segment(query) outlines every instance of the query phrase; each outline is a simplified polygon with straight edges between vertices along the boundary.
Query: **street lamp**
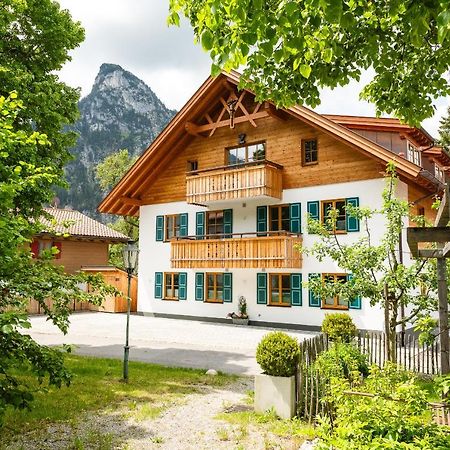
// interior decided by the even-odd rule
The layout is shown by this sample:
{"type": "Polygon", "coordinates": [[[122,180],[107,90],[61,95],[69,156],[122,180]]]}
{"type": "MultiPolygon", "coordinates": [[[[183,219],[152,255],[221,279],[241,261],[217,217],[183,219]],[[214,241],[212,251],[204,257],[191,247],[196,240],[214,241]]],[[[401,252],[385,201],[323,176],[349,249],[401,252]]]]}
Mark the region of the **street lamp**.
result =
{"type": "Polygon", "coordinates": [[[127,295],[127,309],[126,332],[126,339],[124,349],[123,376],[123,380],[128,383],[128,371],[129,349],[129,329],[130,311],[131,305],[130,292],[132,275],[136,267],[137,263],[137,259],[139,251],[138,246],[134,241],[128,241],[128,243],[124,246],[123,251],[123,257],[124,267],[127,273],[128,278],[127,295]]]}

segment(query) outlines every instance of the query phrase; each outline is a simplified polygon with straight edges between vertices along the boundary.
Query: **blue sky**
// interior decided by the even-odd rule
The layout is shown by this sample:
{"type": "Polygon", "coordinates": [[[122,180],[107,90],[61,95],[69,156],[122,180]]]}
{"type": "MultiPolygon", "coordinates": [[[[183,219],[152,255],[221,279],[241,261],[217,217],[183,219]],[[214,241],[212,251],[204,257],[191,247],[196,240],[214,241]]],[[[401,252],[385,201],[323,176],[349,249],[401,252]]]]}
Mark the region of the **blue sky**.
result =
{"type": "MultiPolygon", "coordinates": [[[[70,11],[74,19],[79,20],[86,30],[86,39],[82,45],[72,53],[72,61],[65,65],[59,76],[71,86],[80,86],[84,96],[89,93],[100,65],[104,62],[118,64],[133,73],[147,83],[158,96],[169,108],[180,109],[209,74],[210,63],[208,55],[196,44],[190,26],[184,22],[180,28],[166,26],[168,0],[60,0],[61,7],[70,11]]],[[[363,85],[369,78],[369,74],[365,74],[360,83],[353,82],[346,87],[323,91],[321,105],[317,108],[318,112],[334,114],[363,115],[374,115],[373,105],[358,100],[358,95],[363,85]]],[[[436,102],[436,115],[424,122],[423,126],[434,136],[438,135],[439,119],[445,114],[450,101],[447,97],[436,102]]]]}

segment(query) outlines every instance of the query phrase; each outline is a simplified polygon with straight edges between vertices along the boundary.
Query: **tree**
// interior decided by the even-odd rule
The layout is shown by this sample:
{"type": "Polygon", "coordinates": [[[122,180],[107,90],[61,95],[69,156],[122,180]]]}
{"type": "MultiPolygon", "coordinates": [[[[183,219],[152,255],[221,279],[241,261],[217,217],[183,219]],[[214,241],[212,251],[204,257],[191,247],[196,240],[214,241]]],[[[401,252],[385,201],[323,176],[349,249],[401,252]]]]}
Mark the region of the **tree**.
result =
{"type": "Polygon", "coordinates": [[[58,175],[54,182],[61,185],[63,181],[63,167],[70,158],[69,148],[74,145],[76,137],[75,133],[63,130],[65,126],[74,122],[78,116],[77,102],[79,97],[79,90],[70,87],[60,81],[56,73],[70,58],[67,52],[77,47],[84,40],[84,31],[79,23],[73,21],[68,11],[61,11],[58,2],[51,0],[3,0],[0,10],[0,95],[7,97],[11,91],[17,91],[26,107],[19,110],[14,126],[26,131],[37,131],[44,134],[49,138],[47,144],[38,146],[34,155],[28,155],[25,160],[33,164],[52,166],[58,175]]]}
{"type": "Polygon", "coordinates": [[[170,0],[169,24],[178,25],[182,14],[189,19],[197,39],[213,60],[211,72],[216,75],[222,70],[244,68],[240,87],[248,87],[256,93],[257,100],[272,100],[279,106],[287,107],[296,104],[305,104],[315,108],[320,102],[320,88],[349,84],[350,79],[359,80],[362,72],[369,69],[375,73],[372,80],[361,92],[361,98],[373,103],[378,113],[387,112],[415,126],[434,113],[433,99],[450,94],[450,86],[445,76],[450,68],[450,11],[448,0],[286,0],[170,0]]]}
{"type": "MultiPolygon", "coordinates": [[[[399,325],[417,322],[423,323],[427,322],[430,312],[437,309],[435,267],[430,260],[414,260],[407,264],[403,263],[399,257],[399,241],[405,222],[410,218],[408,202],[396,198],[395,192],[398,180],[393,163],[387,167],[386,186],[382,194],[383,202],[380,210],[370,208],[347,205],[346,213],[362,221],[363,237],[352,243],[343,243],[339,234],[335,233],[338,211],[334,209],[330,210],[325,224],[312,220],[308,220],[308,229],[320,236],[310,249],[303,248],[302,251],[315,257],[320,261],[330,257],[343,270],[352,276],[346,283],[311,278],[308,284],[310,289],[321,298],[338,296],[349,301],[358,297],[368,298],[372,306],[378,305],[385,309],[385,329],[387,337],[387,355],[389,360],[396,361],[396,332],[399,325]],[[371,235],[370,220],[376,215],[381,215],[385,222],[385,230],[379,244],[375,243],[371,235]],[[402,305],[408,311],[405,317],[400,317],[399,312],[402,305]]],[[[414,220],[419,221],[424,219],[415,217],[414,220]]]]}
{"type": "Polygon", "coordinates": [[[103,283],[99,277],[81,273],[74,275],[65,274],[62,267],[53,265],[50,260],[58,250],[54,248],[38,259],[33,259],[29,246],[32,236],[46,228],[39,221],[42,214],[41,203],[35,203],[36,199],[48,199],[52,193],[52,188],[58,177],[58,170],[51,166],[41,166],[21,160],[16,162],[18,154],[29,155],[31,160],[35,160],[40,148],[49,145],[47,136],[37,132],[15,131],[14,126],[24,105],[16,99],[16,93],[7,98],[0,96],[0,294],[0,346],[2,350],[0,356],[0,423],[7,405],[22,408],[27,407],[33,396],[29,387],[17,375],[17,367],[29,368],[41,382],[48,374],[48,383],[58,386],[70,383],[70,374],[63,366],[63,352],[37,344],[30,336],[20,333],[31,325],[24,311],[29,300],[34,298],[49,317],[63,332],[67,332],[70,307],[74,300],[87,301],[99,304],[106,294],[116,292],[103,283]],[[88,282],[96,292],[89,294],[79,286],[88,282]],[[52,307],[48,302],[51,298],[52,307]]]}
{"type": "Polygon", "coordinates": [[[37,301],[53,323],[66,333],[69,323],[70,308],[74,301],[88,301],[99,304],[106,294],[116,293],[115,289],[105,285],[99,276],[80,273],[73,275],[65,274],[62,267],[54,266],[51,261],[57,249],[46,251],[40,258],[33,258],[29,245],[34,235],[47,229],[40,221],[44,214],[43,205],[52,199],[55,185],[62,184],[63,167],[69,156],[67,148],[73,143],[74,135],[63,130],[77,115],[78,92],[59,81],[55,72],[69,59],[67,51],[77,46],[83,37],[83,31],[78,23],[72,21],[68,12],[60,11],[58,3],[48,0],[4,0],[0,12],[0,286],[0,423],[7,405],[19,408],[27,407],[34,396],[31,388],[19,375],[21,370],[30,370],[41,383],[46,379],[56,387],[70,382],[70,374],[64,367],[62,351],[37,344],[25,331],[31,325],[25,312],[28,301],[32,298],[37,301]],[[88,282],[94,291],[88,294],[81,286],[88,282]],[[16,90],[24,92],[20,102],[16,90]]]}
{"type": "MultiPolygon", "coordinates": [[[[137,156],[132,157],[127,149],[121,149],[107,157],[96,166],[96,177],[101,187],[105,191],[109,191],[114,187],[137,160],[137,156]]],[[[133,240],[138,240],[139,223],[139,219],[134,217],[120,217],[110,226],[114,229],[128,236],[133,240]]],[[[110,245],[109,252],[109,263],[117,267],[123,268],[122,244],[110,245]]]]}

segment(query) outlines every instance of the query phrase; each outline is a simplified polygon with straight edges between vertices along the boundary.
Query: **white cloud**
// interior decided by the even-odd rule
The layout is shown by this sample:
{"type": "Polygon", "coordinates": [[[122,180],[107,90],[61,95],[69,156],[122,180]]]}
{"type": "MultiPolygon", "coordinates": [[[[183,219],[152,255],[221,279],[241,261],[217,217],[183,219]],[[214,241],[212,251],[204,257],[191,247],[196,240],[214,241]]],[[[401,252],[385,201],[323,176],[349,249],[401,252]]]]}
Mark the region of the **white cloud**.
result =
{"type": "MultiPolygon", "coordinates": [[[[167,106],[174,109],[180,109],[209,74],[210,64],[208,55],[195,45],[192,30],[185,21],[180,28],[167,26],[168,0],[60,0],[61,6],[70,11],[73,17],[81,22],[86,31],[86,39],[79,48],[72,52],[73,60],[64,67],[60,74],[61,78],[70,85],[81,87],[83,96],[88,94],[101,64],[106,63],[119,64],[146,82],[167,106]]],[[[322,103],[316,110],[323,113],[373,116],[375,112],[373,105],[359,100],[359,94],[364,84],[369,81],[371,74],[367,73],[362,76],[361,82],[352,82],[347,86],[334,89],[323,89],[322,94],[322,103]]],[[[436,104],[436,115],[424,122],[424,127],[434,136],[438,135],[439,120],[446,111],[449,104],[449,99],[440,99],[436,104]]]]}

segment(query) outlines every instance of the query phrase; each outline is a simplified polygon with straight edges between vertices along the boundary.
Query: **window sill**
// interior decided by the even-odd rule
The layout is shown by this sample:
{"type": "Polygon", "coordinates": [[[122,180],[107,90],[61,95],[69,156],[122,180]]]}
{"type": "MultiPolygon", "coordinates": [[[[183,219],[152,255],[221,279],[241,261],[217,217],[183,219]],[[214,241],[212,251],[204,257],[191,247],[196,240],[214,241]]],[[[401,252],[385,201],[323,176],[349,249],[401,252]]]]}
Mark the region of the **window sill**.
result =
{"type": "Polygon", "coordinates": [[[274,307],[282,307],[282,308],[286,307],[290,307],[293,305],[289,304],[273,304],[269,303],[268,305],[267,303],[267,306],[274,307]]]}
{"type": "Polygon", "coordinates": [[[303,162],[302,165],[304,167],[318,165],[318,161],[313,161],[315,162],[303,162]]]}
{"type": "Polygon", "coordinates": [[[179,301],[179,298],[163,298],[164,301],[179,301]]]}
{"type": "Polygon", "coordinates": [[[322,304],[321,309],[332,310],[347,310],[350,308],[347,306],[337,306],[327,305],[323,305],[322,304]]]}
{"type": "Polygon", "coordinates": [[[223,301],[221,300],[204,300],[204,303],[219,304],[223,304],[223,301]]]}

